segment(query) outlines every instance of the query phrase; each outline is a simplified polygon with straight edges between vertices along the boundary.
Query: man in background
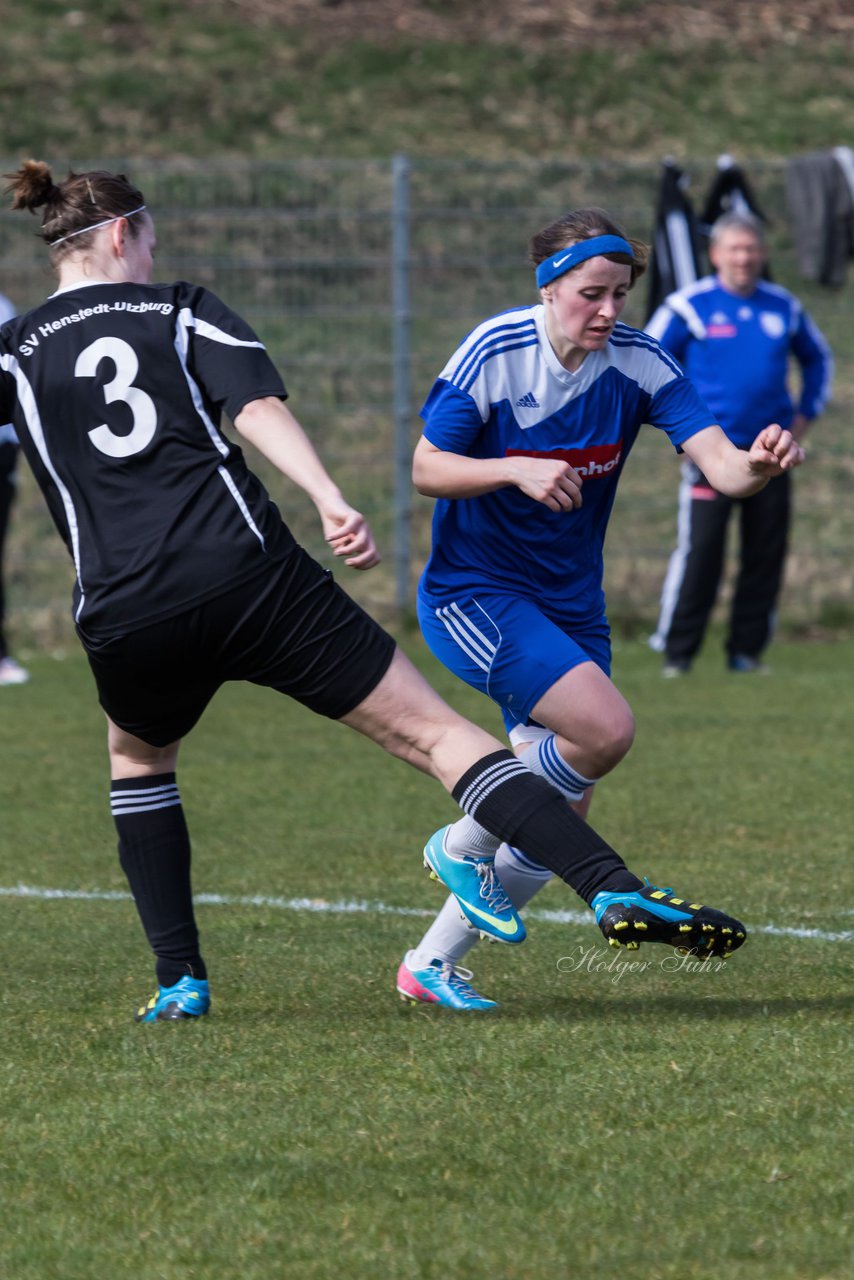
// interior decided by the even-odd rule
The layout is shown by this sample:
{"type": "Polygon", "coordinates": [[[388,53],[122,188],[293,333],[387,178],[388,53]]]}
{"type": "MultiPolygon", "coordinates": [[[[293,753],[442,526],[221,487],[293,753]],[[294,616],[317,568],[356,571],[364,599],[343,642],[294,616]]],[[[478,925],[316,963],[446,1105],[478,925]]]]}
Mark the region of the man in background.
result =
{"type": "MultiPolygon", "coordinates": [[[[708,253],[715,273],[670,294],[645,326],[679,361],[733,444],[748,449],[761,425],[774,420],[800,441],[828,400],[833,368],[832,356],[824,337],[796,298],[785,289],[761,279],[767,256],[762,221],[747,212],[729,212],[714,222],[708,253]],[[789,393],[788,380],[790,355],[800,364],[801,384],[797,400],[789,393]]],[[[786,471],[749,498],[732,499],[716,491],[694,463],[686,459],[682,464],[678,511],[678,540],[664,580],[658,626],[649,644],[664,655],[664,676],[686,675],[700,647],[720,587],[730,513],[738,507],[740,528],[740,561],[726,640],[728,668],[735,672],[763,672],[762,655],[772,635],[788,542],[791,511],[791,474],[786,471]]]]}

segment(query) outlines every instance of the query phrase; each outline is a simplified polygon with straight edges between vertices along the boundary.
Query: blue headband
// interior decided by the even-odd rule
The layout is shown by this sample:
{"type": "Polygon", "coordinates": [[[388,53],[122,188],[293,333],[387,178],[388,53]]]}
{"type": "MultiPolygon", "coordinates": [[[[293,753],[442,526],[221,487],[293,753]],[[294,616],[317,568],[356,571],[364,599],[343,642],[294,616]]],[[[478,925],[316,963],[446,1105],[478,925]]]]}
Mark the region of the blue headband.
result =
{"type": "Polygon", "coordinates": [[[612,253],[623,253],[633,258],[633,252],[629,243],[618,235],[601,235],[578,242],[567,249],[562,250],[539,264],[536,270],[536,282],[538,287],[542,287],[591,257],[612,253]]]}

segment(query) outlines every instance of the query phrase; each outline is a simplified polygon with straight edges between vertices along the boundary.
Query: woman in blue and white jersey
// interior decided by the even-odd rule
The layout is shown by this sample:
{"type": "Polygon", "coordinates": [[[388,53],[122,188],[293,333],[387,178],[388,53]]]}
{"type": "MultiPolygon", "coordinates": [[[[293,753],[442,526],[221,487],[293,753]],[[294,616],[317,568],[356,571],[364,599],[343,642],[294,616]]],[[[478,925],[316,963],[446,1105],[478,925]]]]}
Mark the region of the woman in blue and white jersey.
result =
{"type": "MultiPolygon", "coordinates": [[[[414,453],[413,476],[417,491],[436,498],[431,553],[418,588],[418,617],[427,644],[444,665],[499,704],[514,749],[585,815],[594,782],[617,765],[632,745],[634,725],[631,709],[610,678],[610,644],[603,589],[603,543],[620,475],[642,423],[660,428],[724,493],[744,498],[804,457],[790,433],[773,424],[762,429],[747,451],[735,449],[675,360],[654,339],[618,321],[630,289],[646,268],[646,251],[598,208],[571,212],[534,236],[530,246],[541,300],[486,320],[469,335],[444,367],[421,410],[425,428],[414,453]]],[[[468,1008],[486,1007],[457,965],[477,938],[451,903],[400,966],[397,989],[410,998],[468,1008]]],[[[495,868],[518,910],[550,877],[520,850],[503,845],[495,868]]],[[[446,828],[443,847],[457,855],[495,850],[495,841],[469,818],[446,828]]]]}

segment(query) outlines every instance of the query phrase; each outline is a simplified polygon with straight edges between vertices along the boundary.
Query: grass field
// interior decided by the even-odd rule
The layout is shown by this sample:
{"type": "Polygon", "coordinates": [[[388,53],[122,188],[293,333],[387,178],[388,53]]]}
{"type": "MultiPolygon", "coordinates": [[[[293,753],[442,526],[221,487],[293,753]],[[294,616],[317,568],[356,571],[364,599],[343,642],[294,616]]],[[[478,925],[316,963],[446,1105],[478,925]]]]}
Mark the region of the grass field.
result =
{"type": "MultiPolygon", "coordinates": [[[[2,1035],[0,1275],[6,1280],[324,1280],[328,1277],[543,1280],[616,1274],[629,1280],[847,1280],[851,1273],[851,1060],[850,735],[854,642],[776,645],[771,678],[726,676],[715,636],[689,680],[661,682],[656,658],[639,642],[617,644],[614,675],[638,712],[639,740],[616,776],[600,785],[593,818],[638,871],[742,914],[752,932],[745,948],[718,972],[676,967],[663,947],[612,955],[566,889],[552,884],[529,910],[530,939],[523,948],[482,947],[473,954],[478,986],[502,1003],[498,1012],[474,1018],[401,1005],[393,992],[396,965],[442,898],[420,869],[420,842],[455,809],[436,786],[343,730],[257,689],[232,687],[221,693],[186,749],[180,780],[194,840],[199,917],[215,995],[211,1017],[199,1025],[135,1027],[131,1010],[151,990],[149,958],[113,852],[101,720],[83,659],[32,658],[33,682],[0,695],[2,1035]]],[[[456,705],[497,728],[492,708],[439,671],[412,639],[405,642],[456,705]]]]}

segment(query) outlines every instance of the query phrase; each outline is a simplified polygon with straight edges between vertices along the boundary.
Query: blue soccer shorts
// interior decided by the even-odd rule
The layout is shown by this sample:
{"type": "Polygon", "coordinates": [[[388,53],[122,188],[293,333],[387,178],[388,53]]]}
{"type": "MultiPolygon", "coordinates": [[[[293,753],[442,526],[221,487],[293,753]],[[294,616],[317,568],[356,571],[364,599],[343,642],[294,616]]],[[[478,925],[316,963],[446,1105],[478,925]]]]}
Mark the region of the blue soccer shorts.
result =
{"type": "Polygon", "coordinates": [[[570,670],[584,662],[592,661],[610,677],[610,630],[604,616],[580,627],[562,625],[546,616],[535,603],[513,595],[480,593],[447,603],[431,602],[419,592],[417,604],[418,619],[425,642],[438,660],[467,684],[489,696],[500,708],[508,734],[531,721],[532,709],[551,686],[570,670]]]}

